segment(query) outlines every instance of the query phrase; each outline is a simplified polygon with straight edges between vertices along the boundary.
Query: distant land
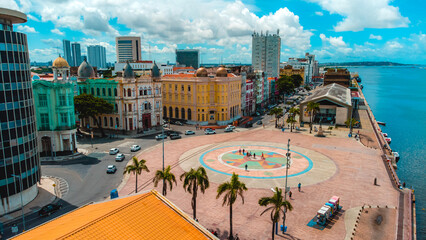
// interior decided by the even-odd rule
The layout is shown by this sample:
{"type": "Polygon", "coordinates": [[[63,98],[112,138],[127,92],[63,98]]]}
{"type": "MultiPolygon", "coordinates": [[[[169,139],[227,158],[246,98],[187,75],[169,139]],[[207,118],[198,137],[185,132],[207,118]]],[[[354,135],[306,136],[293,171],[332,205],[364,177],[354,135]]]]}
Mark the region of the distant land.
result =
{"type": "Polygon", "coordinates": [[[411,64],[404,64],[392,62],[378,62],[368,61],[365,61],[361,62],[342,62],[324,63],[320,63],[319,66],[402,66],[413,65],[411,64]]]}

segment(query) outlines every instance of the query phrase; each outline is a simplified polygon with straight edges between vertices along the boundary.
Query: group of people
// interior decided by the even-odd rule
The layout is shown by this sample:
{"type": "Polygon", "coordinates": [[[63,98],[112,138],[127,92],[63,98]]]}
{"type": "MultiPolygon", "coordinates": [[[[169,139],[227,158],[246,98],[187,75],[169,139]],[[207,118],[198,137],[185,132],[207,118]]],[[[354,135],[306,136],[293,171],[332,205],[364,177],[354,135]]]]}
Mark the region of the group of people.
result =
{"type": "MultiPolygon", "coordinates": [[[[245,151],[245,149],[239,149],[239,154],[247,155],[247,157],[252,157],[253,155],[253,158],[256,158],[256,153],[253,153],[252,155],[251,151],[245,151]]],[[[264,159],[264,155],[262,151],[261,158],[264,159]]]]}

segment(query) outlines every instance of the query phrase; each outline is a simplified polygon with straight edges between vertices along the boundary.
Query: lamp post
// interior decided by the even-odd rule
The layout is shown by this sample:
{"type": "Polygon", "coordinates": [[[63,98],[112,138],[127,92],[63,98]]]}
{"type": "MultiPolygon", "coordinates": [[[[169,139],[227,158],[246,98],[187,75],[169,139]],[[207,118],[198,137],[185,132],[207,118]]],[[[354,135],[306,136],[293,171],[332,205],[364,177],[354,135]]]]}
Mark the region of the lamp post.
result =
{"type": "MultiPolygon", "coordinates": [[[[284,200],[286,203],[287,189],[287,185],[288,167],[290,155],[290,139],[288,139],[288,147],[286,157],[286,172],[285,183],[284,196],[284,200]]],[[[283,221],[283,227],[282,232],[284,235],[285,231],[285,224],[287,208],[285,206],[284,210],[283,221]]]]}
{"type": "MultiPolygon", "coordinates": [[[[162,130],[162,170],[164,175],[164,168],[165,170],[164,161],[164,128],[165,127],[161,126],[162,130]]],[[[165,178],[163,176],[163,195],[165,194],[164,191],[165,178]]]]}
{"type": "Polygon", "coordinates": [[[22,180],[21,176],[19,176],[14,174],[10,175],[15,178],[18,178],[20,183],[20,190],[21,206],[22,213],[23,229],[23,233],[25,230],[25,222],[24,211],[23,198],[22,193],[23,189],[22,180]]]}

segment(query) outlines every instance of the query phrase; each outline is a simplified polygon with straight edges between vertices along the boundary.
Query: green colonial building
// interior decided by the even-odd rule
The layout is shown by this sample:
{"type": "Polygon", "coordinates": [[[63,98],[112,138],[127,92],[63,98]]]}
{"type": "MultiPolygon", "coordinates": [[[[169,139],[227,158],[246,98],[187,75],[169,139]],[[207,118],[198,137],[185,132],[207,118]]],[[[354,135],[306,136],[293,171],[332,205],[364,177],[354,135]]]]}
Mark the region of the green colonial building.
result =
{"type": "Polygon", "coordinates": [[[40,77],[35,75],[32,82],[33,86],[33,92],[35,104],[36,118],[38,134],[39,150],[41,157],[52,156],[61,156],[73,154],[77,151],[76,142],[76,122],[74,106],[74,90],[77,84],[69,79],[70,67],[64,58],[58,57],[53,63],[52,67],[54,76],[50,75],[40,77]]]}

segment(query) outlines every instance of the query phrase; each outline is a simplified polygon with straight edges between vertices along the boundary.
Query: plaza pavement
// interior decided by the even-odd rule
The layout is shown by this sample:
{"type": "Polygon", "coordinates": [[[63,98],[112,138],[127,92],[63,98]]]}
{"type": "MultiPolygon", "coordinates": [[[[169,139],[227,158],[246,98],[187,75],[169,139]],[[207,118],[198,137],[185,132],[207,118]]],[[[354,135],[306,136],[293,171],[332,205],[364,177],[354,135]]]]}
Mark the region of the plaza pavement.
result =
{"type": "MultiPolygon", "coordinates": [[[[190,167],[199,167],[197,154],[209,151],[212,147],[223,146],[228,146],[240,143],[255,145],[268,143],[272,146],[286,147],[287,139],[292,139],[290,148],[305,152],[314,164],[312,170],[296,177],[288,178],[293,195],[290,201],[294,208],[287,216],[288,233],[277,235],[277,239],[344,239],[354,223],[353,218],[354,214],[345,218],[345,211],[365,205],[398,206],[398,199],[399,193],[392,185],[381,157],[380,151],[372,148],[365,147],[353,138],[335,136],[331,137],[319,138],[307,134],[284,132],[270,127],[234,133],[200,136],[167,142],[165,146],[165,166],[170,165],[178,181],[171,192],[169,189],[166,197],[188,214],[192,216],[191,201],[191,194],[185,192],[179,179],[181,174],[190,167]],[[316,213],[334,194],[341,198],[340,203],[343,209],[323,231],[307,226],[308,222],[314,217],[316,213]],[[321,167],[321,159],[332,164],[321,167]],[[295,186],[299,181],[302,185],[300,193],[295,186]],[[375,177],[378,181],[378,186],[372,185],[375,177]],[[330,176],[320,178],[326,173],[330,176]],[[179,164],[183,159],[187,160],[179,164]]],[[[259,198],[273,194],[270,188],[279,185],[283,186],[284,179],[272,182],[264,181],[258,181],[248,178],[240,178],[240,180],[246,182],[249,188],[244,194],[244,205],[239,197],[233,207],[233,231],[239,235],[240,239],[271,239],[271,221],[268,213],[260,215],[266,208],[258,205],[259,198]]],[[[200,223],[207,228],[218,231],[220,238],[224,239],[228,236],[229,226],[229,207],[222,205],[222,198],[216,200],[217,188],[220,183],[230,180],[230,176],[207,170],[208,174],[211,179],[210,188],[203,194],[199,193],[197,200],[197,217],[200,223]]],[[[138,154],[139,159],[146,159],[150,173],[143,172],[139,177],[139,191],[155,188],[152,182],[155,172],[162,168],[162,148],[160,144],[138,154]]],[[[135,188],[135,175],[126,176],[119,190],[119,195],[123,196],[132,193],[135,188]]],[[[387,225],[385,230],[393,236],[396,231],[396,225],[387,225]]],[[[162,187],[160,182],[156,189],[161,192],[162,187]]]]}

